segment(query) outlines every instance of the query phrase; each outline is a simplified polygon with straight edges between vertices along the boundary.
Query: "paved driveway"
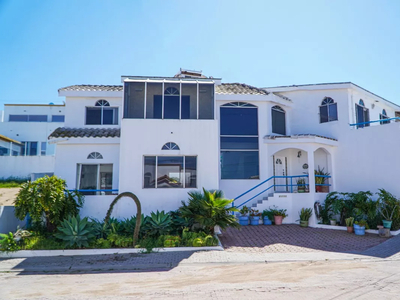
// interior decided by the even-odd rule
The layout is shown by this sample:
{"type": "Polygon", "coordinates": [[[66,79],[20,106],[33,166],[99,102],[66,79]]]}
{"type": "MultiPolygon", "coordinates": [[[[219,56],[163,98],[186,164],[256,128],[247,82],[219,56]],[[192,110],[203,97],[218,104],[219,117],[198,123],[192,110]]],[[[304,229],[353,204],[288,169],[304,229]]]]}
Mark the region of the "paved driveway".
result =
{"type": "Polygon", "coordinates": [[[272,226],[261,225],[257,226],[243,226],[240,230],[229,228],[219,237],[226,251],[241,252],[285,253],[296,252],[307,252],[324,251],[354,253],[360,253],[370,248],[378,245],[388,240],[387,238],[382,238],[375,234],[367,234],[363,236],[347,233],[347,231],[323,229],[311,228],[303,228],[298,225],[290,225],[272,226]]]}

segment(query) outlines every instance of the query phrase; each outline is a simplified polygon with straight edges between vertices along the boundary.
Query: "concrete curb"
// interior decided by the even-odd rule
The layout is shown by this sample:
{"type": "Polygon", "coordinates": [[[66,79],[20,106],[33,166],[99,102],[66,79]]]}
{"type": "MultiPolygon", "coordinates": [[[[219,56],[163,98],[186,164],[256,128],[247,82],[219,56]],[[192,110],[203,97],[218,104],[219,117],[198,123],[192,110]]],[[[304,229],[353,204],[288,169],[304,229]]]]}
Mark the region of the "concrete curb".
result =
{"type": "MultiPolygon", "coordinates": [[[[318,224],[309,227],[315,228],[326,229],[339,230],[346,231],[347,229],[348,228],[344,226],[340,226],[334,225],[336,226],[320,224],[318,224]]],[[[368,229],[364,231],[367,233],[375,234],[379,234],[379,232],[378,230],[368,229]]],[[[396,230],[398,231],[390,231],[391,235],[394,236],[398,235],[400,234],[400,230],[396,230]]]]}

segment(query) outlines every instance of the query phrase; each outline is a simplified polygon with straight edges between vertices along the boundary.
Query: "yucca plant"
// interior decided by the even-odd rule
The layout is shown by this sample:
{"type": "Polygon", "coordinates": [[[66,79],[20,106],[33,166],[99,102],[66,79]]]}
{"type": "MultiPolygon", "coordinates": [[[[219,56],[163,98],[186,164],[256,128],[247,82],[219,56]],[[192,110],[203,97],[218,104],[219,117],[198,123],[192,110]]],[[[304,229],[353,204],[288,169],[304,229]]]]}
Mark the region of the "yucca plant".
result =
{"type": "Polygon", "coordinates": [[[309,221],[309,220],[312,215],[312,208],[302,208],[300,212],[299,213],[300,221],[309,221]]]}
{"type": "Polygon", "coordinates": [[[150,216],[148,218],[148,225],[149,235],[156,236],[167,234],[171,231],[172,220],[171,216],[163,211],[159,212],[158,209],[156,213],[152,212],[150,216]]]}
{"type": "Polygon", "coordinates": [[[354,222],[354,217],[348,217],[350,218],[346,218],[345,221],[347,227],[352,227],[354,222]]]}
{"type": "Polygon", "coordinates": [[[87,217],[81,219],[79,215],[68,218],[62,221],[60,226],[57,227],[58,232],[54,236],[59,239],[64,241],[65,245],[69,247],[77,246],[78,248],[85,247],[89,247],[89,241],[95,237],[95,230],[92,223],[89,222],[87,217]]]}

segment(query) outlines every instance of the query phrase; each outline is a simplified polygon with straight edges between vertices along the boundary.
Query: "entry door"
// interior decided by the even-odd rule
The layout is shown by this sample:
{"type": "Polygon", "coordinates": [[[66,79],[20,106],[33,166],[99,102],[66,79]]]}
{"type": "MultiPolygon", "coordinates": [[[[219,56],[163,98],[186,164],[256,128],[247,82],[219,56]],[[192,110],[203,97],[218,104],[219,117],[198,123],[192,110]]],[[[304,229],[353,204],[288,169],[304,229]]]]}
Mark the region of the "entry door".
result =
{"type": "MultiPolygon", "coordinates": [[[[287,176],[286,159],[286,157],[279,156],[275,156],[274,158],[274,162],[275,166],[274,168],[275,176],[287,176]]],[[[287,178],[275,178],[274,183],[275,181],[275,191],[278,192],[284,192],[288,191],[287,180],[287,178]]]]}

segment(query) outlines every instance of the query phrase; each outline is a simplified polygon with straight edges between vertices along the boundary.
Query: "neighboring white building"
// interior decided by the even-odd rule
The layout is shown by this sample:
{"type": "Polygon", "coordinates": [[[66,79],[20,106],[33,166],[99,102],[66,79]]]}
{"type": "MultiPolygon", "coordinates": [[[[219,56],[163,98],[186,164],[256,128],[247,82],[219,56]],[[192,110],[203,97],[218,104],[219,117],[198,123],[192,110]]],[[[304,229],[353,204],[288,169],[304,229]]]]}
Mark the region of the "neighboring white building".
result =
{"type": "MultiPolygon", "coordinates": [[[[146,214],[156,210],[175,210],[187,196],[187,192],[194,189],[222,189],[228,198],[237,198],[235,206],[246,202],[260,211],[273,205],[288,209],[289,217],[284,221],[291,223],[298,219],[298,211],[303,207],[313,207],[315,201],[323,201],[328,190],[351,191],[386,189],[400,196],[400,189],[395,178],[400,162],[395,155],[400,146],[399,132],[400,124],[393,119],[400,107],[352,83],[341,83],[280,87],[262,89],[239,83],[221,83],[221,79],[208,78],[195,71],[184,71],[173,77],[122,76],[122,86],[94,85],[77,85],[59,89],[59,95],[65,97],[65,127],[55,130],[50,136],[50,143],[57,143],[55,174],[65,179],[70,189],[86,190],[86,203],[81,214],[103,219],[114,194],[129,191],[137,195],[146,214]],[[329,173],[324,185],[315,185],[314,170],[320,168],[329,173]],[[302,178],[306,181],[307,193],[298,193],[297,180],[302,178]]],[[[127,199],[119,203],[113,214],[119,218],[131,216],[135,211],[135,204],[127,199]]]]}
{"type": "Polygon", "coordinates": [[[33,174],[54,173],[55,155],[55,145],[49,143],[48,137],[56,128],[64,126],[65,106],[51,104],[47,105],[39,104],[5,104],[0,121],[0,135],[3,136],[3,145],[0,140],[0,178],[17,177],[23,178],[29,177],[33,174]],[[5,138],[10,140],[5,144],[5,138]]]}

